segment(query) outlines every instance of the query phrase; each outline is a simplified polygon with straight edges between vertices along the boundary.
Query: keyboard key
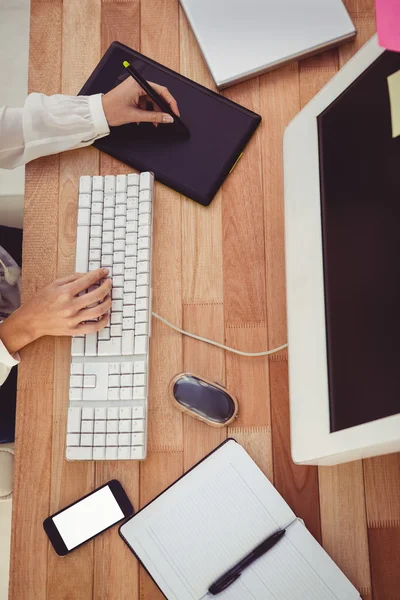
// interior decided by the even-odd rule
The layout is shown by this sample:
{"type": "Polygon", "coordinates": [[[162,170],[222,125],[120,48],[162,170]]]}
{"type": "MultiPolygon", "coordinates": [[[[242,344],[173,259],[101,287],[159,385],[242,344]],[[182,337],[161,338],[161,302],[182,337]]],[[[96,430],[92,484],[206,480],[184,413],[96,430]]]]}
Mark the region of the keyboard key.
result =
{"type": "Polygon", "coordinates": [[[137,240],[138,238],[137,233],[127,233],[126,237],[126,241],[125,239],[127,245],[135,245],[137,244],[137,240]]]}
{"type": "Polygon", "coordinates": [[[92,203],[99,203],[103,204],[104,196],[103,192],[99,190],[94,190],[92,193],[92,203]]]}
{"type": "Polygon", "coordinates": [[[144,434],[142,433],[132,433],[132,445],[143,445],[144,443],[144,434]]]}
{"type": "Polygon", "coordinates": [[[83,375],[84,370],[83,367],[83,363],[71,363],[71,370],[70,368],[71,375],[83,375]]]}
{"type": "Polygon", "coordinates": [[[94,433],[98,434],[101,433],[105,433],[106,431],[106,421],[104,420],[100,420],[102,421],[94,421],[94,433]]]}
{"type": "Polygon", "coordinates": [[[121,365],[121,374],[132,374],[133,372],[133,362],[122,362],[121,365]]]}
{"type": "Polygon", "coordinates": [[[99,407],[95,408],[95,419],[98,420],[105,420],[106,418],[106,408],[102,407],[99,407]]]}
{"type": "Polygon", "coordinates": [[[137,276],[137,286],[149,285],[150,283],[150,277],[149,273],[139,273],[137,276]]]}
{"type": "Polygon", "coordinates": [[[102,242],[105,243],[111,243],[111,245],[114,241],[114,232],[112,231],[103,231],[102,238],[102,242]]]}
{"type": "Polygon", "coordinates": [[[114,374],[116,375],[110,375],[108,379],[108,384],[109,388],[113,388],[114,387],[119,388],[120,386],[120,375],[114,374]]]}
{"type": "Polygon", "coordinates": [[[135,340],[134,353],[137,354],[146,354],[148,350],[148,337],[146,336],[135,336],[135,340]]]}
{"type": "Polygon", "coordinates": [[[120,419],[130,419],[131,417],[131,407],[120,407],[119,418],[120,419]]]}
{"type": "Polygon", "coordinates": [[[82,388],[70,388],[69,393],[69,399],[72,401],[78,401],[82,400],[83,396],[83,393],[82,388]]]}
{"type": "Polygon", "coordinates": [[[132,387],[133,385],[133,374],[125,374],[121,375],[121,387],[132,387]]]}
{"type": "Polygon", "coordinates": [[[116,433],[107,433],[106,438],[106,442],[107,446],[117,446],[118,444],[118,434],[116,433]]]}
{"type": "Polygon", "coordinates": [[[117,252],[123,251],[125,250],[126,240],[115,240],[114,247],[114,251],[119,251],[117,252]]]}
{"type": "Polygon", "coordinates": [[[91,207],[91,211],[92,215],[95,214],[102,214],[103,212],[103,204],[99,202],[93,202],[91,207]]]}
{"type": "Polygon", "coordinates": [[[139,336],[140,335],[148,335],[149,331],[149,327],[148,323],[142,323],[144,322],[140,323],[136,323],[135,326],[135,334],[139,336]]]}
{"type": "Polygon", "coordinates": [[[145,391],[145,387],[134,387],[133,390],[133,399],[136,400],[145,400],[146,396],[145,391]]]}
{"type": "Polygon", "coordinates": [[[104,207],[106,208],[110,208],[115,206],[115,197],[114,195],[106,194],[104,196],[104,207]]]}
{"type": "Polygon", "coordinates": [[[115,188],[117,193],[120,192],[125,192],[125,190],[127,186],[127,177],[124,173],[123,175],[117,175],[116,180],[116,188],[115,188]]]}
{"type": "Polygon", "coordinates": [[[105,434],[101,433],[97,434],[94,434],[93,439],[93,445],[95,446],[99,446],[104,447],[105,445],[105,441],[106,437],[105,434]]]}
{"type": "Polygon", "coordinates": [[[150,250],[148,249],[140,249],[142,250],[138,250],[138,255],[137,253],[138,261],[150,261],[150,250]]]}
{"type": "Polygon", "coordinates": [[[135,314],[135,322],[139,323],[148,322],[148,311],[144,310],[137,310],[135,314]]]}
{"type": "Polygon", "coordinates": [[[102,254],[104,255],[111,254],[109,255],[113,254],[113,243],[103,243],[102,246],[102,254]]]}
{"type": "MultiPolygon", "coordinates": [[[[103,178],[102,176],[93,176],[93,180],[92,181],[93,185],[93,189],[94,191],[96,190],[103,191],[104,187],[104,183],[103,178]]],[[[142,187],[142,182],[141,185],[142,187]]]]}
{"type": "Polygon", "coordinates": [[[71,375],[70,380],[70,387],[73,388],[81,388],[83,385],[83,376],[81,375],[71,375]]]}
{"type": "MultiPolygon", "coordinates": [[[[120,421],[119,422],[119,433],[130,433],[131,429],[131,421],[129,420],[122,420],[120,421]]],[[[79,435],[77,434],[70,434],[73,435],[79,435]]],[[[69,444],[72,445],[74,444],[69,444]]]]}
{"type": "Polygon", "coordinates": [[[91,421],[82,421],[81,428],[81,433],[93,433],[94,431],[94,421],[90,420],[91,421]]]}
{"type": "Polygon", "coordinates": [[[113,288],[111,293],[112,295],[112,300],[123,299],[124,291],[123,293],[123,288],[113,288]]]}
{"type": "Polygon", "coordinates": [[[67,446],[79,446],[80,438],[80,434],[78,433],[68,433],[66,437],[66,442],[67,446]]]}
{"type": "MultiPolygon", "coordinates": [[[[124,192],[116,193],[116,205],[126,205],[127,199],[127,195],[124,190],[124,192]]],[[[115,213],[118,214],[118,212],[115,213]]]]}
{"type": "Polygon", "coordinates": [[[111,336],[111,332],[110,327],[107,327],[105,328],[99,332],[98,333],[98,340],[109,340],[111,336]]]}
{"type": "Polygon", "coordinates": [[[87,270],[89,250],[89,244],[90,230],[89,226],[82,225],[78,225],[77,229],[76,248],[76,255],[75,268],[76,272],[86,272],[87,270]]]}
{"type": "Polygon", "coordinates": [[[121,337],[122,335],[122,325],[120,324],[116,325],[112,325],[111,328],[111,337],[121,337]]]}
{"type": "Polygon", "coordinates": [[[119,227],[114,230],[114,238],[115,240],[120,239],[125,239],[126,231],[124,227],[119,227]]]}
{"type": "Polygon", "coordinates": [[[147,189],[152,190],[153,188],[153,175],[149,172],[142,172],[139,177],[140,177],[139,182],[140,180],[140,189],[142,190],[147,189]]]}
{"type": "Polygon", "coordinates": [[[97,238],[90,238],[90,249],[101,249],[101,247],[102,241],[100,237],[95,237],[97,238]]]}
{"type": "Polygon", "coordinates": [[[104,179],[104,190],[105,194],[114,194],[115,190],[115,176],[111,175],[109,176],[105,176],[104,179]]]}
{"type": "Polygon", "coordinates": [[[133,385],[136,387],[142,387],[146,385],[146,378],[145,374],[140,374],[138,373],[134,375],[133,381],[133,385]]]}
{"type": "Polygon", "coordinates": [[[134,354],[134,331],[132,330],[124,330],[122,334],[122,355],[124,356],[128,356],[134,354]]]}
{"type": "Polygon", "coordinates": [[[122,324],[122,318],[123,320],[122,313],[122,312],[112,312],[111,315],[111,325],[115,325],[122,324]]]}
{"type": "Polygon", "coordinates": [[[134,372],[135,374],[142,373],[146,373],[146,363],[143,361],[134,361],[134,372]]]}
{"type": "Polygon", "coordinates": [[[135,245],[127,245],[125,251],[125,255],[128,257],[137,255],[137,246],[135,245]]]}
{"type": "Polygon", "coordinates": [[[89,420],[93,420],[94,418],[94,409],[88,407],[87,409],[86,407],[82,409],[82,419],[89,420]]]}
{"type": "MultiPolygon", "coordinates": [[[[103,226],[102,225],[102,214],[93,214],[92,212],[91,217],[91,225],[103,226]]],[[[96,239],[98,238],[93,238],[96,239]]]]}
{"type": "Polygon", "coordinates": [[[114,220],[107,219],[103,221],[103,231],[114,231],[114,239],[115,237],[114,224],[114,220]]]}
{"type": "Polygon", "coordinates": [[[150,225],[141,225],[139,228],[138,232],[138,236],[141,237],[150,237],[151,235],[151,229],[150,225]]]}
{"type": "Polygon", "coordinates": [[[126,204],[118,203],[118,195],[117,195],[115,211],[115,217],[124,216],[126,217],[127,213],[127,209],[126,204]]]}
{"type": "Polygon", "coordinates": [[[81,408],[75,407],[70,407],[68,410],[67,431],[71,433],[80,433],[81,429],[81,408]]]}
{"type": "Polygon", "coordinates": [[[126,224],[126,230],[127,234],[130,233],[136,233],[138,230],[138,224],[137,220],[128,221],[126,224]]]}
{"type": "Polygon", "coordinates": [[[113,256],[113,260],[114,264],[116,263],[120,263],[124,264],[125,260],[125,252],[114,252],[113,256]]]}
{"type": "Polygon", "coordinates": [[[91,194],[92,190],[92,180],[90,176],[82,176],[80,177],[79,186],[79,192],[82,194],[86,193],[87,194],[91,194]]]}
{"type": "Polygon", "coordinates": [[[127,305],[135,305],[135,298],[136,298],[134,293],[129,293],[124,296],[124,304],[127,305]]]}
{"type": "MultiPolygon", "coordinates": [[[[117,420],[109,420],[111,421],[107,421],[107,434],[112,433],[118,433],[119,431],[119,421],[117,420]]],[[[117,411],[119,410],[117,409],[116,409],[117,411]]],[[[129,423],[129,421],[126,422],[129,423]]]]}
{"type": "Polygon", "coordinates": [[[118,407],[112,407],[107,409],[107,416],[108,422],[111,420],[115,419],[115,420],[119,418],[119,411],[118,407]]]}
{"type": "Polygon", "coordinates": [[[150,273],[150,262],[148,261],[139,261],[137,265],[137,273],[139,274],[146,273],[150,273]]]}
{"type": "Polygon", "coordinates": [[[91,460],[93,452],[92,447],[67,447],[66,452],[66,456],[67,460],[91,460]]]}
{"type": "Polygon", "coordinates": [[[108,400],[113,401],[119,401],[120,399],[120,389],[118,388],[110,388],[108,391],[108,400]]]}
{"type": "Polygon", "coordinates": [[[139,215],[138,221],[138,225],[140,226],[147,225],[151,225],[152,220],[151,218],[151,214],[149,213],[143,213],[139,215]]]}
{"type": "Polygon", "coordinates": [[[79,208],[86,208],[90,209],[91,203],[91,195],[90,193],[86,194],[87,193],[81,193],[83,194],[79,194],[78,203],[79,208]]]}
{"type": "Polygon", "coordinates": [[[152,207],[151,206],[151,202],[140,202],[139,205],[139,215],[142,214],[151,214],[152,207]]]}
{"type": "Polygon", "coordinates": [[[139,174],[135,174],[128,174],[127,179],[128,186],[134,186],[132,185],[138,186],[139,184],[139,174]]]}
{"type": "Polygon", "coordinates": [[[113,286],[116,287],[123,287],[124,283],[124,277],[122,276],[117,276],[113,277],[113,286]]]}
{"type": "Polygon", "coordinates": [[[101,261],[101,250],[99,249],[91,249],[89,252],[89,262],[101,261]]]}
{"type": "MultiPolygon", "coordinates": [[[[102,228],[99,226],[91,226],[90,229],[90,237],[94,238],[97,237],[101,237],[102,235],[102,228]]],[[[103,226],[104,228],[104,223],[106,222],[103,222],[103,226]]]]}
{"type": "Polygon", "coordinates": [[[138,445],[136,446],[132,446],[131,449],[131,454],[130,458],[133,459],[137,459],[139,460],[144,458],[145,454],[144,450],[144,446],[140,446],[138,445]]]}
{"type": "Polygon", "coordinates": [[[120,374],[121,370],[121,366],[119,362],[115,362],[113,363],[109,363],[109,368],[108,370],[110,375],[120,374]]]}
{"type": "MultiPolygon", "coordinates": [[[[123,306],[123,318],[133,318],[135,315],[135,308],[133,305],[123,306]]],[[[142,312],[141,310],[140,312],[142,312]]]]}
{"type": "Polygon", "coordinates": [[[131,457],[130,447],[128,446],[124,446],[126,447],[119,447],[118,450],[118,459],[122,460],[123,459],[130,459],[131,457]]]}
{"type": "Polygon", "coordinates": [[[145,249],[150,249],[151,247],[151,238],[149,237],[139,237],[138,240],[138,250],[145,249]]]}
{"type": "Polygon", "coordinates": [[[104,460],[106,457],[106,448],[102,447],[94,447],[93,450],[93,460],[104,460]]]}
{"type": "Polygon", "coordinates": [[[146,422],[142,419],[134,419],[136,420],[132,420],[132,432],[136,433],[137,432],[144,432],[144,424],[146,422]]]}
{"type": "Polygon", "coordinates": [[[124,286],[124,291],[125,293],[134,292],[135,290],[135,281],[131,280],[133,281],[125,281],[124,286]]]}
{"type": "Polygon", "coordinates": [[[115,446],[111,447],[107,446],[106,449],[106,459],[109,460],[116,460],[118,457],[118,448],[115,446]]]}
{"type": "Polygon", "coordinates": [[[127,401],[133,400],[134,395],[133,394],[133,388],[131,387],[127,387],[125,388],[121,388],[120,391],[120,396],[121,400],[126,401],[127,401]]]}
{"type": "Polygon", "coordinates": [[[88,208],[79,208],[78,211],[78,216],[77,221],[78,225],[84,225],[89,226],[90,224],[90,209],[88,208]]]}
{"type": "MultiPolygon", "coordinates": [[[[130,433],[120,433],[118,436],[118,445],[121,446],[130,446],[131,444],[131,437],[130,433]]],[[[129,424],[129,421],[126,422],[129,424]]]]}
{"type": "Polygon", "coordinates": [[[125,272],[125,281],[135,281],[136,279],[136,270],[134,269],[126,269],[125,272]]]}
{"type": "Polygon", "coordinates": [[[136,301],[136,308],[138,311],[141,310],[148,310],[149,306],[149,299],[147,298],[137,298],[136,301]]]}
{"type": "Polygon", "coordinates": [[[80,443],[81,446],[93,446],[93,434],[81,434],[81,438],[80,443]]]}
{"type": "Polygon", "coordinates": [[[151,190],[149,189],[142,189],[141,187],[139,194],[139,202],[142,202],[146,201],[147,202],[151,202],[151,190]]]}
{"type": "Polygon", "coordinates": [[[143,419],[145,416],[145,412],[144,407],[133,407],[132,410],[132,418],[135,419],[143,419]]]}
{"type": "Polygon", "coordinates": [[[137,265],[137,257],[135,256],[125,256],[125,268],[128,269],[136,269],[137,265]]]}

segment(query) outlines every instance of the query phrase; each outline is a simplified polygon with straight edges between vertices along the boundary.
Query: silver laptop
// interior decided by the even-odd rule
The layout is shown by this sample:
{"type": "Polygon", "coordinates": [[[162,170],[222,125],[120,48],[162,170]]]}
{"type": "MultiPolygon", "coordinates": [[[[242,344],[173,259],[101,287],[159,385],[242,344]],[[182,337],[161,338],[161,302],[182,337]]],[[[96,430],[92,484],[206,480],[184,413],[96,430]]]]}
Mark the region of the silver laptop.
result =
{"type": "Polygon", "coordinates": [[[180,0],[217,86],[220,89],[280,66],[285,63],[323,50],[350,39],[355,36],[356,30],[341,0],[180,0]]]}

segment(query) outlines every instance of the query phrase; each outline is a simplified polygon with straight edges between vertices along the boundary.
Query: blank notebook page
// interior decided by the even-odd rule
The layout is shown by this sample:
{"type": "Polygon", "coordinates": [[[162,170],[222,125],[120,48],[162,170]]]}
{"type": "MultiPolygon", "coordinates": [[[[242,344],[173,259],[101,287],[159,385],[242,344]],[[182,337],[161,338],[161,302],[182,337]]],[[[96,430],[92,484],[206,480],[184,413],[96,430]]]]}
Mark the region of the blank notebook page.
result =
{"type": "Polygon", "coordinates": [[[212,454],[123,526],[120,532],[169,600],[199,600],[212,597],[207,594],[208,587],[228,569],[270,535],[282,528],[286,528],[286,534],[275,547],[243,572],[239,580],[216,597],[220,600],[351,600],[359,598],[359,594],[293,513],[279,494],[241,446],[232,439],[212,454]]]}

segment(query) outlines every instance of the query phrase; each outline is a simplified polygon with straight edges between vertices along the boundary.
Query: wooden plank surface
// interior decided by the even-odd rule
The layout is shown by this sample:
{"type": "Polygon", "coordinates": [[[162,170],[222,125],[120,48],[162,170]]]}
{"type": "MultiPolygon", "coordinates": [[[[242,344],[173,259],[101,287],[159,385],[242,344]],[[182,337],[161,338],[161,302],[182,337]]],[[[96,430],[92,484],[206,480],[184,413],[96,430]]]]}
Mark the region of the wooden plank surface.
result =
{"type": "MultiPolygon", "coordinates": [[[[331,468],[294,466],[290,455],[287,353],[257,359],[235,356],[179,335],[153,319],[149,408],[149,456],[144,463],[71,464],[64,461],[64,438],[68,382],[69,340],[43,339],[23,351],[19,382],[10,600],[160,600],[162,595],[119,538],[116,527],[61,561],[50,547],[40,525],[45,516],[115,476],[122,482],[136,509],[145,504],[229,435],[237,438],[361,592],[365,600],[399,600],[400,576],[393,558],[400,555],[400,455],[381,457],[331,468]],[[172,377],[185,369],[216,381],[230,388],[239,397],[240,415],[228,430],[214,429],[181,414],[169,402],[168,385],[172,377]]],[[[264,119],[237,166],[208,209],[202,207],[157,183],[155,198],[153,272],[153,310],[180,327],[249,352],[278,346],[287,341],[285,295],[282,151],[282,138],[285,126],[371,35],[374,29],[374,0],[345,0],[359,32],[354,42],[229,88],[224,95],[260,113],[264,119]]],[[[76,93],[112,40],[125,43],[210,88],[216,89],[178,0],[31,0],[30,91],[76,93]]],[[[127,173],[128,167],[90,148],[36,161],[27,167],[25,210],[23,296],[28,298],[42,285],[73,270],[78,177],[84,174],[127,173]]]]}

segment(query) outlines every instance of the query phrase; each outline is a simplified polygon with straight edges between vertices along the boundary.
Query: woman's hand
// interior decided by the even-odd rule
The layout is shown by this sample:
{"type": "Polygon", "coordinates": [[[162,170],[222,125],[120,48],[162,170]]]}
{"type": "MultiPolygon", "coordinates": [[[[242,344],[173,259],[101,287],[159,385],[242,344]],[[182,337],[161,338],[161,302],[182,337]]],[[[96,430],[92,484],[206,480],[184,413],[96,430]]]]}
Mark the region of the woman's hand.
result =
{"type": "MultiPolygon", "coordinates": [[[[169,114],[161,112],[160,108],[154,104],[137,82],[131,77],[128,78],[109,92],[104,95],[102,99],[103,108],[107,121],[110,126],[118,126],[129,123],[151,122],[156,125],[159,123],[173,123],[173,118],[169,114]],[[148,103],[152,105],[153,111],[146,110],[148,103]]],[[[157,92],[169,105],[174,113],[178,116],[180,115],[177,103],[166,87],[149,82],[150,84],[157,92]]]]}
{"type": "Polygon", "coordinates": [[[107,324],[111,307],[111,280],[106,278],[108,273],[108,269],[100,269],[86,274],[77,273],[63,279],[59,279],[37,292],[33,298],[25,303],[0,325],[0,338],[9,352],[13,354],[34,340],[46,335],[59,336],[73,336],[96,332],[104,328],[107,324]],[[97,284],[101,284],[87,293],[80,294],[91,288],[97,284]]]}

